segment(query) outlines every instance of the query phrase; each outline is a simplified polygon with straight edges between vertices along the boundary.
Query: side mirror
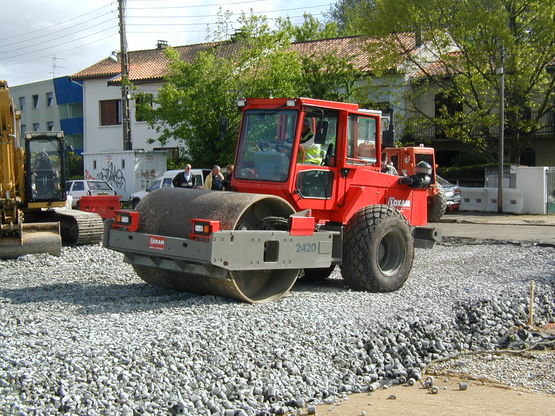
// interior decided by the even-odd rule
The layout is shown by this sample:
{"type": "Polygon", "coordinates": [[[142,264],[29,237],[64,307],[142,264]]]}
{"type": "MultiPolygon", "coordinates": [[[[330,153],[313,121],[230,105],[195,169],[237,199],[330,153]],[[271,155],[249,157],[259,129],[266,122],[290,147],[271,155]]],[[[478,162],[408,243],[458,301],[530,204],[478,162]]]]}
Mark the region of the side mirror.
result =
{"type": "Polygon", "coordinates": [[[322,145],[325,144],[327,135],[328,127],[328,121],[323,120],[319,120],[317,124],[315,137],[314,138],[314,143],[322,145]]]}

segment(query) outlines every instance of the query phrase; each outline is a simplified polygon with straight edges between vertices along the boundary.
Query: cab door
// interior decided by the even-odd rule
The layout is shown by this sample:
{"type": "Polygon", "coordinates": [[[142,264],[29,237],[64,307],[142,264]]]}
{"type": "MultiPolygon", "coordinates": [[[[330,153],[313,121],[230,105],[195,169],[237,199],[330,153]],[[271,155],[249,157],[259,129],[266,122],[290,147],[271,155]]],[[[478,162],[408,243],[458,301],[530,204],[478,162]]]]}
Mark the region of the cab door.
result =
{"type": "MultiPolygon", "coordinates": [[[[295,177],[293,195],[296,204],[300,210],[307,209],[322,211],[332,211],[336,205],[339,172],[336,155],[339,129],[339,112],[335,110],[314,109],[306,112],[304,116],[308,121],[314,133],[312,138],[301,144],[298,148],[296,154],[295,177]],[[315,149],[319,149],[320,154],[317,158],[315,149]]],[[[327,218],[326,214],[318,213],[318,218],[327,218]]]]}

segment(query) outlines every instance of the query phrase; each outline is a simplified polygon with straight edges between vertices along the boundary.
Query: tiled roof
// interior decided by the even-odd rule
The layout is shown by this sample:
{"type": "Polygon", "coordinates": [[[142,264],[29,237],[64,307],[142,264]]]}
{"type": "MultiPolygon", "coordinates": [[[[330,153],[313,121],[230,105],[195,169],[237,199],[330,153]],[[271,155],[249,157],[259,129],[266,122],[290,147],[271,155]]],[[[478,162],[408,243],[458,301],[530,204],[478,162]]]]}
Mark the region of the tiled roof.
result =
{"type": "MultiPolygon", "coordinates": [[[[164,49],[152,49],[146,50],[132,51],[128,52],[129,70],[129,78],[131,81],[156,80],[160,80],[166,75],[169,62],[164,49]]],[[[100,79],[117,77],[121,72],[121,67],[120,54],[118,54],[118,61],[107,58],[73,75],[72,79],[100,79]]],[[[192,61],[200,51],[207,50],[218,45],[218,42],[207,43],[181,46],[173,48],[181,55],[183,60],[192,61]]]]}
{"type": "Polygon", "coordinates": [[[462,56],[462,52],[452,52],[448,54],[448,59],[454,59],[454,61],[451,61],[447,67],[445,60],[437,60],[428,64],[421,69],[412,74],[411,78],[419,78],[427,76],[442,76],[447,75],[453,73],[453,69],[457,66],[458,62],[458,57],[462,56]],[[455,65],[452,64],[455,63],[455,65]]]}
{"type": "MultiPolygon", "coordinates": [[[[370,71],[372,67],[370,58],[366,49],[368,45],[378,43],[376,39],[357,37],[338,38],[292,43],[291,49],[305,56],[326,54],[332,52],[338,57],[349,58],[356,68],[363,71],[370,71]]],[[[129,79],[134,82],[161,80],[167,73],[169,61],[163,48],[147,50],[133,51],[128,52],[129,66],[129,79]]],[[[107,58],[73,75],[72,78],[81,80],[94,79],[118,78],[121,71],[121,64],[118,57],[117,62],[107,58]]],[[[230,42],[213,42],[173,47],[183,60],[191,62],[195,59],[199,52],[217,47],[219,56],[231,56],[239,44],[230,42]]],[[[391,35],[396,38],[391,40],[391,44],[400,44],[409,50],[413,50],[415,46],[415,38],[413,33],[391,35]]]]}

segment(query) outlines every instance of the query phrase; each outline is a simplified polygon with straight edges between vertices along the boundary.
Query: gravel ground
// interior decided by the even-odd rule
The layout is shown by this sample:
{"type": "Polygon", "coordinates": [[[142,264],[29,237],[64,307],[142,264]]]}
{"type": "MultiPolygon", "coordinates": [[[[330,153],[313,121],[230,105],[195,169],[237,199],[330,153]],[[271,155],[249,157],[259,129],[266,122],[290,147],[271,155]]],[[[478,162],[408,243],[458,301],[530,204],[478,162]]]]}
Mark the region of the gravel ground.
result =
{"type": "MultiPolygon", "coordinates": [[[[118,254],[98,246],[64,248],[60,259],[46,255],[31,255],[0,263],[0,414],[160,415],[173,414],[236,416],[292,413],[311,404],[340,400],[347,393],[362,391],[377,380],[415,376],[433,360],[452,355],[458,351],[503,348],[521,348],[551,340],[526,325],[529,280],[536,280],[536,325],[541,326],[555,319],[555,248],[529,244],[489,243],[469,244],[452,239],[450,244],[442,244],[431,250],[417,250],[411,277],[400,291],[384,294],[356,292],[344,288],[337,268],[330,279],[319,284],[298,284],[286,298],[266,305],[250,305],[223,298],[174,292],[144,284],[118,254]]],[[[517,373],[498,374],[504,384],[523,385],[517,373]]],[[[555,393],[555,382],[549,371],[541,391],[555,393]]],[[[542,377],[544,362],[534,374],[542,377]]],[[[450,366],[464,367],[460,358],[450,366]]]]}
{"type": "Polygon", "coordinates": [[[555,351],[549,350],[547,351],[534,351],[520,354],[506,353],[465,356],[442,363],[429,366],[429,373],[455,375],[486,383],[531,391],[541,393],[555,394],[555,351]]]}

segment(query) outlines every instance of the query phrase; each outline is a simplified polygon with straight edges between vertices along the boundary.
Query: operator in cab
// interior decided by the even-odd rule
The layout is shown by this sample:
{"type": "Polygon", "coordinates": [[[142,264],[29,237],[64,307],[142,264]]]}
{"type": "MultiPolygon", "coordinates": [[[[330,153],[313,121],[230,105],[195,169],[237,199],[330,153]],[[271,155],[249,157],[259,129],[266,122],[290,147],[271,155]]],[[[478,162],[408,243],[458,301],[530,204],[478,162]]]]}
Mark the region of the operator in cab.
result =
{"type": "Polygon", "coordinates": [[[299,150],[298,163],[320,165],[323,159],[321,145],[314,143],[314,134],[310,126],[310,118],[304,118],[303,125],[301,133],[301,149],[299,150]]]}

